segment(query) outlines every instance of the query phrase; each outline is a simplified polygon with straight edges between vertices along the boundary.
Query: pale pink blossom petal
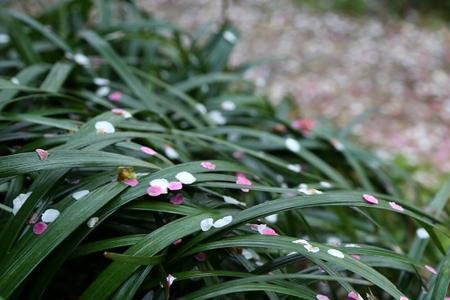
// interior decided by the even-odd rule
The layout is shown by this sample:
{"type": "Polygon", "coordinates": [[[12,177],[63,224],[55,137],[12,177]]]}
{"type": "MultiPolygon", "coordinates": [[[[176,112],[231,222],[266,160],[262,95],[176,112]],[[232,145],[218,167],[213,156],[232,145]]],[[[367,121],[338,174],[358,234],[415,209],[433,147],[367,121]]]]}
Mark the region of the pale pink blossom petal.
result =
{"type": "Polygon", "coordinates": [[[183,187],[182,183],[178,181],[172,181],[174,182],[169,182],[168,187],[169,190],[173,191],[177,190],[181,190],[183,187]]]}
{"type": "Polygon", "coordinates": [[[317,296],[316,294],[316,299],[319,300],[329,300],[329,299],[326,295],[318,294],[317,296]]]}
{"type": "Polygon", "coordinates": [[[361,256],[357,254],[351,254],[351,255],[354,259],[359,260],[361,259],[361,256]]]}
{"type": "Polygon", "coordinates": [[[262,230],[262,232],[263,235],[270,235],[275,236],[279,234],[273,229],[268,227],[262,230]]]}
{"type": "Polygon", "coordinates": [[[46,223],[42,222],[38,222],[34,224],[33,229],[33,233],[37,235],[40,235],[44,233],[48,227],[48,225],[46,223]]]}
{"type": "Polygon", "coordinates": [[[207,255],[205,253],[201,252],[198,253],[194,256],[197,261],[202,262],[206,261],[207,259],[207,255]]]}
{"type": "Polygon", "coordinates": [[[353,291],[352,291],[348,293],[347,298],[349,300],[362,300],[363,298],[357,293],[353,291]]]}
{"type": "Polygon", "coordinates": [[[378,205],[378,199],[373,196],[369,194],[363,194],[362,196],[363,200],[370,204],[376,205],[377,203],[378,205]]]}
{"type": "MultiPolygon", "coordinates": [[[[241,173],[237,173],[236,178],[236,184],[243,185],[252,185],[252,183],[245,175],[241,173]]],[[[240,189],[244,192],[249,192],[249,189],[244,188],[240,189]]]]}
{"type": "Polygon", "coordinates": [[[436,275],[438,274],[437,270],[433,267],[429,265],[425,265],[425,269],[431,273],[436,275]]]}
{"type": "Polygon", "coordinates": [[[48,152],[46,150],[40,149],[36,149],[35,151],[37,154],[40,160],[46,160],[48,156],[48,152]]]}
{"type": "Polygon", "coordinates": [[[312,132],[312,131],[315,126],[315,122],[314,120],[305,118],[306,119],[299,119],[292,122],[291,127],[298,130],[305,136],[309,136],[312,132]]]}
{"type": "Polygon", "coordinates": [[[112,112],[113,113],[120,116],[125,117],[123,118],[128,119],[132,117],[131,113],[126,110],[119,108],[115,108],[111,110],[112,112]]]}
{"type": "Polygon", "coordinates": [[[109,100],[115,102],[119,102],[122,98],[123,94],[122,93],[118,91],[116,91],[112,92],[109,96],[109,100]]]}
{"type": "Polygon", "coordinates": [[[258,231],[261,235],[274,235],[272,236],[278,235],[276,231],[273,229],[269,227],[265,224],[251,224],[251,229],[254,230],[258,231]]]}
{"type": "Polygon", "coordinates": [[[155,197],[161,195],[163,193],[163,189],[159,186],[153,185],[155,186],[149,186],[151,187],[147,188],[147,194],[150,196],[155,197]]]}
{"type": "MultiPolygon", "coordinates": [[[[400,300],[408,300],[410,299],[404,296],[402,296],[401,295],[400,300]]],[[[447,300],[447,298],[445,299],[447,300]]]]}
{"type": "Polygon", "coordinates": [[[173,283],[175,279],[176,281],[176,279],[173,275],[169,274],[166,278],[167,284],[169,288],[173,283]]]}
{"type": "Polygon", "coordinates": [[[177,246],[178,245],[182,243],[182,239],[177,239],[177,240],[173,242],[173,245],[177,246]]]}
{"type": "Polygon", "coordinates": [[[201,162],[201,166],[206,169],[211,170],[215,170],[216,166],[214,163],[207,161],[203,161],[205,162],[201,162]]]}
{"type": "Polygon", "coordinates": [[[403,212],[404,210],[404,208],[400,205],[394,202],[389,202],[389,204],[391,208],[400,212],[403,212]]]}
{"type": "Polygon", "coordinates": [[[152,156],[157,154],[157,152],[151,148],[150,147],[142,146],[140,147],[140,151],[144,153],[152,156]]]}
{"type": "Polygon", "coordinates": [[[177,205],[179,205],[183,203],[184,202],[184,198],[182,194],[180,193],[176,194],[176,195],[171,197],[170,199],[170,203],[177,205]]]}
{"type": "Polygon", "coordinates": [[[125,179],[127,180],[123,181],[123,183],[129,186],[134,187],[139,184],[139,181],[135,178],[131,178],[129,179],[125,179]]]}

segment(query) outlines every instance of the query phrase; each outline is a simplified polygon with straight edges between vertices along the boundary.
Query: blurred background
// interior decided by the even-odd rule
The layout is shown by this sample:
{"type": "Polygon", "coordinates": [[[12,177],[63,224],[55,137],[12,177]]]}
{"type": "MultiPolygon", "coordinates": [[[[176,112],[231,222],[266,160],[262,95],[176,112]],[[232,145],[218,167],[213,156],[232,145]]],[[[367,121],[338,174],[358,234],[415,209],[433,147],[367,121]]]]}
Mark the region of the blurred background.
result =
{"type": "MultiPolygon", "coordinates": [[[[213,31],[224,19],[229,19],[240,31],[241,35],[232,59],[234,64],[268,58],[270,62],[254,68],[246,74],[247,78],[254,80],[262,93],[268,93],[275,102],[284,97],[290,97],[297,102],[302,116],[308,118],[331,119],[341,127],[353,122],[352,133],[361,142],[375,148],[380,156],[393,160],[409,170],[419,182],[432,189],[438,188],[441,177],[450,172],[450,0],[254,0],[250,1],[174,0],[139,0],[139,4],[157,17],[167,19],[192,32],[201,29],[213,31]]],[[[29,11],[46,5],[48,1],[23,1],[15,4],[29,11]]]]}

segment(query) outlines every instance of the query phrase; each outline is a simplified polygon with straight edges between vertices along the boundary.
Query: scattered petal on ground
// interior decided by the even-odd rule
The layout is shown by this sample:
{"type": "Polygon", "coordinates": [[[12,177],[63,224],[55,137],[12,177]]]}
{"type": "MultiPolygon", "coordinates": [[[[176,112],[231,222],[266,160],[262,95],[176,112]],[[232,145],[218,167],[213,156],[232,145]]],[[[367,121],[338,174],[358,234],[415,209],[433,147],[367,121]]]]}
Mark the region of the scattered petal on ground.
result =
{"type": "Polygon", "coordinates": [[[417,228],[416,234],[418,238],[423,239],[429,239],[430,237],[427,231],[423,228],[419,228],[418,230],[417,228]]]}
{"type": "Polygon", "coordinates": [[[86,224],[87,224],[88,227],[91,228],[95,227],[99,220],[99,218],[97,217],[93,217],[89,219],[86,224]]]}
{"type": "Polygon", "coordinates": [[[35,151],[37,154],[40,160],[46,160],[48,156],[48,151],[41,149],[36,149],[35,151]]]}
{"type": "Polygon", "coordinates": [[[171,197],[170,199],[170,203],[177,205],[179,205],[183,203],[184,202],[184,198],[182,194],[180,193],[176,194],[176,195],[171,197]]]}
{"type": "Polygon", "coordinates": [[[347,298],[349,300],[363,300],[362,296],[358,295],[360,294],[353,291],[352,291],[348,293],[347,298]]]}
{"type": "Polygon", "coordinates": [[[119,108],[115,108],[111,110],[112,112],[113,113],[117,115],[121,116],[126,119],[128,119],[132,117],[131,113],[126,110],[119,108]]]}
{"type": "Polygon", "coordinates": [[[72,195],[72,198],[76,200],[78,200],[82,198],[91,192],[88,190],[81,190],[76,192],[75,191],[72,195]]]}
{"type": "Polygon", "coordinates": [[[288,169],[296,173],[300,173],[301,171],[301,165],[297,164],[290,164],[286,167],[288,167],[288,169]]]}
{"type": "Polygon", "coordinates": [[[320,251],[320,248],[318,247],[316,247],[310,244],[305,244],[304,247],[307,251],[312,253],[316,253],[320,251]]]}
{"type": "Polygon", "coordinates": [[[114,127],[110,122],[106,121],[98,121],[97,123],[96,121],[95,127],[97,131],[97,133],[108,134],[114,133],[115,132],[115,128],[114,127]]]}
{"type": "Polygon", "coordinates": [[[147,194],[152,197],[155,197],[165,193],[161,186],[157,186],[155,185],[147,188],[147,194]]]}
{"type": "Polygon", "coordinates": [[[167,284],[169,288],[173,283],[175,279],[176,281],[176,279],[173,275],[169,274],[166,278],[167,284]]]}
{"type": "Polygon", "coordinates": [[[94,83],[99,86],[103,86],[108,85],[110,84],[110,80],[106,78],[102,78],[99,77],[95,78],[94,79],[94,83]]]}
{"type": "Polygon", "coordinates": [[[431,273],[436,275],[438,274],[437,270],[433,267],[429,265],[425,265],[425,269],[431,273]]]}
{"type": "Polygon", "coordinates": [[[33,233],[37,235],[41,235],[42,234],[47,230],[48,226],[46,223],[42,222],[38,222],[33,225],[33,233]]]}
{"type": "Polygon", "coordinates": [[[211,218],[207,218],[203,220],[200,223],[200,227],[202,231],[207,231],[213,226],[214,220],[211,218]]]}
{"type": "Polygon", "coordinates": [[[169,158],[172,159],[177,159],[179,158],[179,154],[178,153],[175,149],[170,146],[165,146],[164,151],[165,151],[165,155],[169,158]]]}
{"type": "MultiPolygon", "coordinates": [[[[243,185],[252,185],[252,183],[244,174],[240,173],[238,173],[236,177],[236,184],[243,185]]],[[[249,189],[244,188],[240,189],[244,192],[249,192],[249,189]]]]}
{"type": "Polygon", "coordinates": [[[246,206],[246,203],[242,202],[239,201],[232,197],[227,196],[223,196],[223,198],[224,202],[228,204],[239,205],[246,206]]]}
{"type": "Polygon", "coordinates": [[[201,166],[206,169],[211,170],[215,170],[216,166],[214,163],[207,161],[203,161],[205,162],[201,162],[201,166]]]}
{"type": "Polygon", "coordinates": [[[126,185],[133,187],[134,187],[139,184],[139,181],[135,178],[129,178],[131,179],[127,179],[123,181],[126,185]]]}
{"type": "Polygon", "coordinates": [[[183,187],[182,183],[177,181],[172,181],[174,182],[169,182],[168,187],[169,190],[173,191],[177,190],[181,190],[183,187]]]}
{"type": "Polygon", "coordinates": [[[41,217],[41,220],[46,223],[50,223],[56,220],[60,214],[60,213],[58,210],[54,209],[48,209],[46,210],[45,210],[41,217]]]}
{"type": "Polygon", "coordinates": [[[300,151],[301,147],[299,142],[296,140],[292,138],[287,138],[285,141],[285,145],[287,149],[295,153],[300,151]]]}
{"type": "Polygon", "coordinates": [[[317,294],[319,295],[316,295],[316,299],[319,300],[328,300],[330,299],[326,296],[321,294],[317,294]]]}
{"type": "Polygon", "coordinates": [[[175,177],[178,180],[183,184],[191,184],[195,182],[196,180],[196,179],[191,173],[186,171],[182,171],[182,172],[177,173],[175,177]]]}
{"type": "Polygon", "coordinates": [[[370,204],[376,205],[377,203],[378,205],[378,199],[373,196],[369,194],[363,194],[362,197],[364,201],[370,204]]]}
{"type": "Polygon", "coordinates": [[[114,102],[118,102],[122,99],[123,95],[122,93],[118,91],[115,91],[108,95],[109,100],[114,102]]]}
{"type": "Polygon", "coordinates": [[[23,193],[19,194],[16,198],[13,199],[13,207],[12,212],[15,216],[17,213],[32,193],[33,192],[29,192],[27,193],[23,193]]]}
{"type": "Polygon", "coordinates": [[[231,223],[233,219],[232,216],[226,216],[222,218],[217,220],[213,223],[213,226],[216,228],[220,228],[225,226],[231,223]]]}
{"type": "Polygon", "coordinates": [[[149,147],[143,146],[141,146],[140,149],[140,151],[144,153],[152,156],[157,154],[157,152],[153,149],[149,147]]]}
{"type": "Polygon", "coordinates": [[[403,212],[404,210],[402,206],[394,202],[389,202],[389,204],[391,208],[400,212],[403,212]]]}
{"type": "Polygon", "coordinates": [[[278,220],[278,214],[271,214],[273,215],[266,216],[265,219],[267,222],[272,223],[276,223],[278,220]]]}
{"type": "Polygon", "coordinates": [[[326,252],[331,255],[338,258],[342,258],[341,259],[345,257],[343,253],[339,250],[335,249],[330,249],[326,252]]]}

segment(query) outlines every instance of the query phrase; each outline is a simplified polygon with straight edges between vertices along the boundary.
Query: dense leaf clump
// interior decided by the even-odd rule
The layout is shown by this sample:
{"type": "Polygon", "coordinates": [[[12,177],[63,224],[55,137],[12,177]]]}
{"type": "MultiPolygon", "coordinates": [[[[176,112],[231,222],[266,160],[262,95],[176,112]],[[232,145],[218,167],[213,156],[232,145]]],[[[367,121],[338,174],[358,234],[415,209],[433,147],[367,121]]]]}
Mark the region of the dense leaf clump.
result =
{"type": "Polygon", "coordinates": [[[242,78],[249,64],[232,68],[226,64],[239,35],[228,22],[213,32],[207,26],[190,34],[168,23],[151,18],[130,2],[90,1],[64,1],[35,18],[16,11],[2,9],[0,16],[2,39],[0,46],[0,192],[2,196],[0,215],[0,296],[6,299],[157,299],[333,299],[358,299],[358,294],[365,299],[444,299],[449,281],[448,220],[445,208],[450,188],[444,187],[425,209],[413,205],[414,188],[404,192],[398,180],[411,185],[406,174],[346,140],[350,128],[337,132],[312,119],[296,119],[295,107],[287,100],[274,107],[264,96],[255,94],[253,85],[242,78]]]}

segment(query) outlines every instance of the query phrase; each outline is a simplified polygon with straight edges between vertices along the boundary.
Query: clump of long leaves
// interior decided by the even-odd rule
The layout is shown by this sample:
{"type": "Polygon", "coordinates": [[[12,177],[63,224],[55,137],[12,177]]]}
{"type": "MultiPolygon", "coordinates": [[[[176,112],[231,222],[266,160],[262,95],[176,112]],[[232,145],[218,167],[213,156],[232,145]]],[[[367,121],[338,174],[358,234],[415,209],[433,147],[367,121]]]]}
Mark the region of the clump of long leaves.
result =
{"type": "Polygon", "coordinates": [[[172,25],[151,18],[129,2],[89,1],[62,2],[35,19],[15,11],[2,9],[0,17],[3,33],[0,48],[0,130],[1,150],[0,165],[1,221],[0,296],[7,299],[184,299],[341,299],[361,296],[365,299],[444,299],[449,281],[448,212],[445,208],[450,191],[450,185],[445,186],[424,209],[413,205],[414,190],[407,195],[395,184],[398,178],[408,181],[406,174],[346,140],[350,128],[335,132],[309,120],[291,123],[290,117],[295,109],[287,100],[274,107],[262,96],[255,95],[251,84],[243,80],[242,73],[248,66],[231,69],[226,64],[239,34],[227,23],[211,35],[208,27],[189,34],[172,25]]]}

